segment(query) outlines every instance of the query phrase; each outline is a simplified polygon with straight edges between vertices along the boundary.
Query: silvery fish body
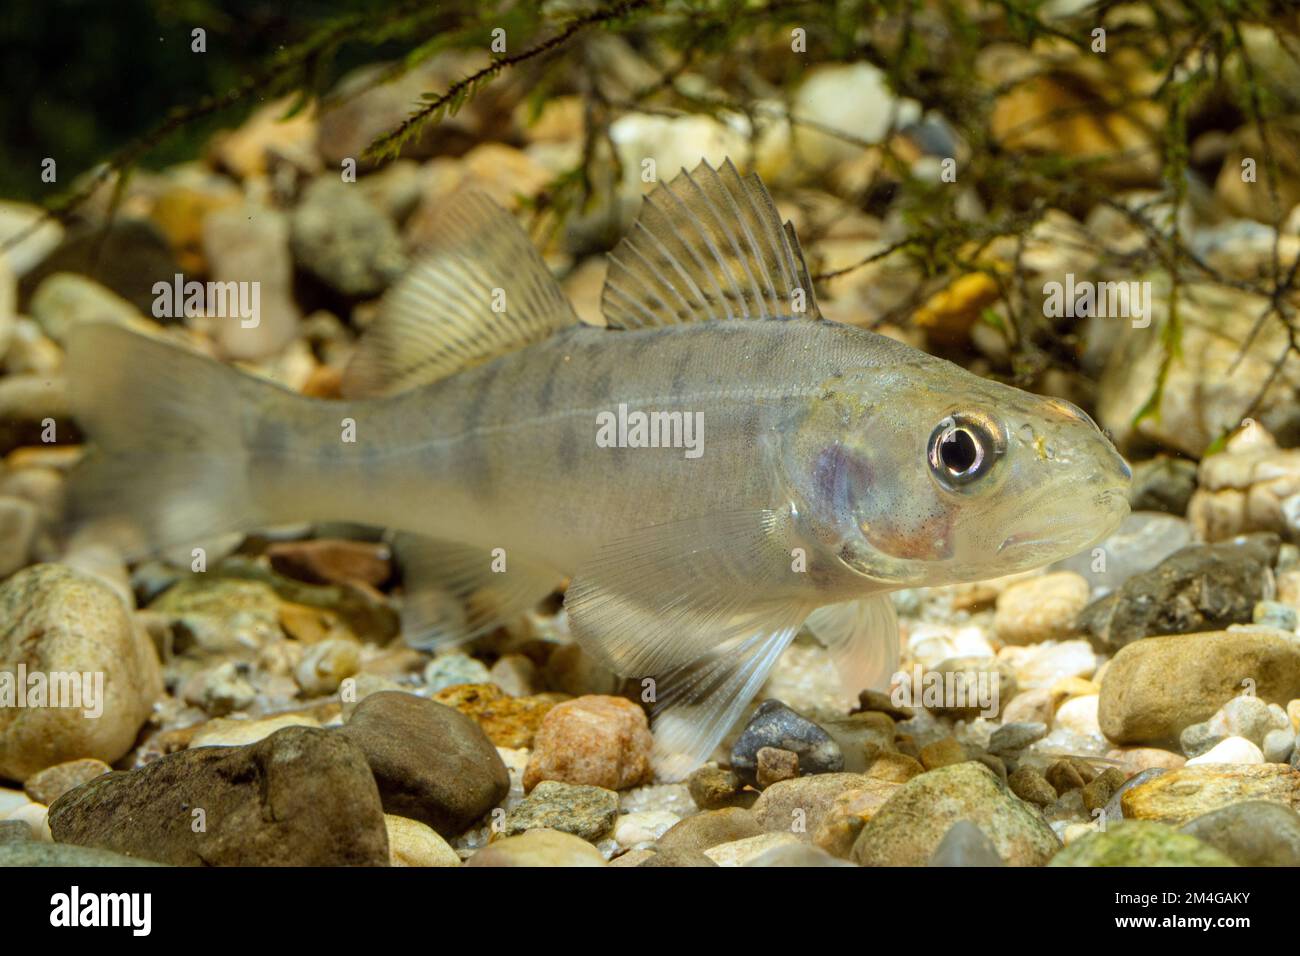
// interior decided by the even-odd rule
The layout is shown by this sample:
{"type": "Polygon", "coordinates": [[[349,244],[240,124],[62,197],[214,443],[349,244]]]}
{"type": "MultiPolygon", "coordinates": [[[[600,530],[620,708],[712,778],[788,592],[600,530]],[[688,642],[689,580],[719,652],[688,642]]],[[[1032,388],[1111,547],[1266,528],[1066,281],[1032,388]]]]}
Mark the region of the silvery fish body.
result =
{"type": "Polygon", "coordinates": [[[762,683],[781,651],[805,624],[831,651],[847,693],[886,685],[898,662],[898,634],[888,590],[986,578],[1038,566],[1082,549],[1114,529],[1126,512],[1127,467],[1088,417],[1069,404],[993,383],[883,336],[819,319],[796,239],[755,177],[741,178],[729,163],[716,171],[705,165],[652,192],[632,233],[613,253],[602,305],[611,329],[582,326],[511,217],[478,196],[465,196],[445,210],[443,237],[390,292],[347,375],[345,401],[311,400],[113,326],[85,327],[72,346],[74,410],[96,446],[73,480],[78,522],[117,533],[132,551],[153,550],[224,531],[292,521],[347,520],[393,528],[404,575],[403,626],[409,641],[426,646],[467,639],[524,611],[569,578],[566,601],[572,632],[588,651],[623,675],[652,682],[659,771],[678,776],[707,757],[762,683]]]}

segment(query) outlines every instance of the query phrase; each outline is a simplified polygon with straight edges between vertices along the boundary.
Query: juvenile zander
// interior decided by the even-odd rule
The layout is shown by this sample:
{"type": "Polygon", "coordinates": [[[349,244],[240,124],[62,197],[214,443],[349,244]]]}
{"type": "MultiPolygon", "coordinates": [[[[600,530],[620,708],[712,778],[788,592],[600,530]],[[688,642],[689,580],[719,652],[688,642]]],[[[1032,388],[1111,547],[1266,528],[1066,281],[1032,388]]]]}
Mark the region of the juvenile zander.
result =
{"type": "Polygon", "coordinates": [[[981,579],[1032,568],[1081,550],[1112,531],[1127,512],[1128,468],[1091,420],[1072,405],[988,381],[881,335],[821,320],[796,237],[755,175],[742,178],[728,161],[718,171],[704,164],[650,193],[631,232],[612,254],[601,302],[608,329],[581,325],[528,238],[508,214],[477,193],[460,196],[443,211],[437,240],[387,295],[345,378],[345,401],[309,399],[177,347],[109,325],[84,325],[69,348],[73,411],[94,444],[71,484],[76,522],[115,535],[130,554],[190,543],[218,533],[297,521],[346,520],[394,528],[404,579],[404,632],[421,647],[463,640],[524,611],[569,578],[566,605],[572,632],[588,651],[624,676],[652,680],[659,771],[679,775],[707,758],[803,625],[830,650],[847,692],[885,684],[898,663],[898,630],[887,591],[981,579]],[[690,417],[695,454],[685,454],[676,432],[690,417]]]}

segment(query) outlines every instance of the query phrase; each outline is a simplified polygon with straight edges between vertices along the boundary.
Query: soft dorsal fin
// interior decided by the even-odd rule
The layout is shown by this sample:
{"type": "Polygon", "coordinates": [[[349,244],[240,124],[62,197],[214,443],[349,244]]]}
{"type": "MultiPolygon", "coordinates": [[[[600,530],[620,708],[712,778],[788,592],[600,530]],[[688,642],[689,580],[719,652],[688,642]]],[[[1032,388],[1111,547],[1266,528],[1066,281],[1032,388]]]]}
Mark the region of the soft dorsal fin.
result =
{"type": "Polygon", "coordinates": [[[811,283],[792,225],[782,223],[774,202],[756,174],[742,178],[729,159],[717,171],[704,162],[648,193],[633,228],[609,256],[609,268],[602,295],[602,310],[609,326],[627,329],[711,320],[790,318],[819,318],[811,283]]]}
{"type": "Polygon", "coordinates": [[[414,265],[385,295],[374,325],[366,332],[344,376],[343,393],[349,397],[390,394],[429,383],[540,340],[578,320],[564,294],[522,228],[511,215],[481,192],[469,191],[454,197],[438,214],[433,241],[417,252],[414,265]]]}

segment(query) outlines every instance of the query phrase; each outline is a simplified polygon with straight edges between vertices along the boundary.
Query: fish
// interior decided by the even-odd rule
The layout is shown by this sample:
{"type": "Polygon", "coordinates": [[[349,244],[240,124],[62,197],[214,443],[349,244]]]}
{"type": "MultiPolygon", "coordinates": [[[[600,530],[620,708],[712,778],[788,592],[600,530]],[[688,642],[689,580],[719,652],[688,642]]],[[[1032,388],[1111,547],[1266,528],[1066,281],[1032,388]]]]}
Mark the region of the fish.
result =
{"type": "Polygon", "coordinates": [[[90,448],[70,479],[73,527],[112,534],[124,554],[147,554],[226,533],[299,522],[348,521],[390,529],[403,576],[402,633],[415,646],[438,649],[471,639],[523,614],[567,582],[564,610],[572,636],[592,658],[638,685],[651,711],[656,772],[677,780],[708,758],[760,689],[781,653],[804,628],[827,649],[846,695],[886,687],[899,662],[899,630],[890,592],[998,577],[1038,567],[1088,548],[1114,530],[1128,512],[1129,467],[1097,425],[1075,405],[986,379],[884,335],[822,318],[797,236],[756,174],[743,175],[730,163],[703,163],[650,190],[632,227],[610,254],[601,300],[605,327],[582,323],[515,217],[478,192],[461,192],[440,210],[433,239],[385,295],[343,376],[342,399],[309,398],[191,351],[109,323],[83,323],[69,342],[70,404],[90,448]]]}

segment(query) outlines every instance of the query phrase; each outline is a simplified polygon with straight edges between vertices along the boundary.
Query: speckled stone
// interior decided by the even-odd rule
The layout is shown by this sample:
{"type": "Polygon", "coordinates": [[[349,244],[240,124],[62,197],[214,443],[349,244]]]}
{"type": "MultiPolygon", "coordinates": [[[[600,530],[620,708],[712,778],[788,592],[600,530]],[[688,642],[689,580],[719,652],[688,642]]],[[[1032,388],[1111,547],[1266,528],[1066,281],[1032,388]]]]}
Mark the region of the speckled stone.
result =
{"type": "Polygon", "coordinates": [[[652,772],[650,762],[653,741],[644,710],[624,698],[595,695],[560,703],[547,713],[536,735],[533,752],[525,772],[524,787],[530,790],[543,780],[556,780],[620,790],[632,787],[648,780],[652,772]]]}

